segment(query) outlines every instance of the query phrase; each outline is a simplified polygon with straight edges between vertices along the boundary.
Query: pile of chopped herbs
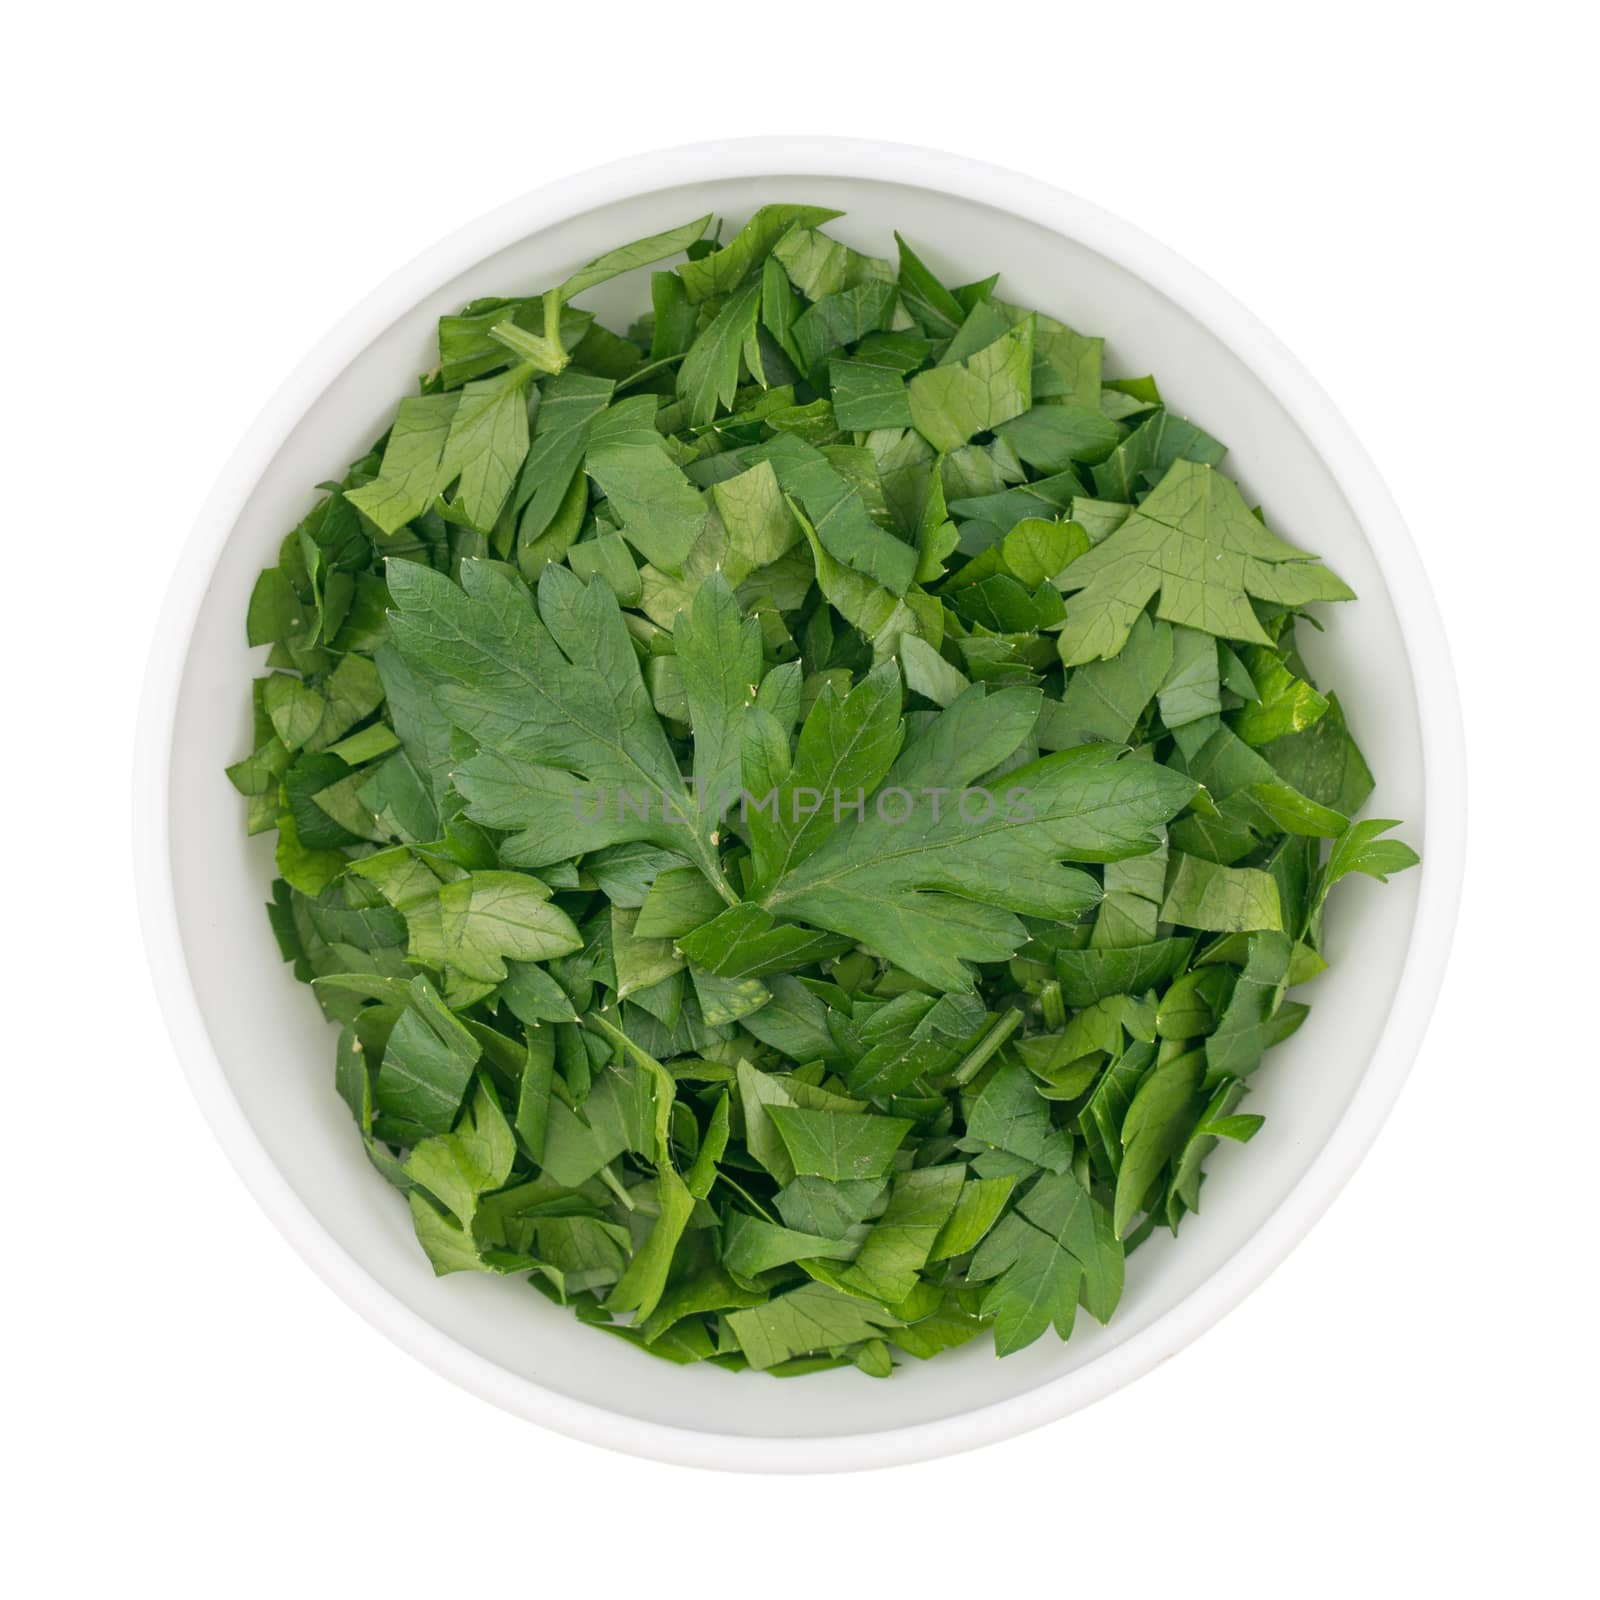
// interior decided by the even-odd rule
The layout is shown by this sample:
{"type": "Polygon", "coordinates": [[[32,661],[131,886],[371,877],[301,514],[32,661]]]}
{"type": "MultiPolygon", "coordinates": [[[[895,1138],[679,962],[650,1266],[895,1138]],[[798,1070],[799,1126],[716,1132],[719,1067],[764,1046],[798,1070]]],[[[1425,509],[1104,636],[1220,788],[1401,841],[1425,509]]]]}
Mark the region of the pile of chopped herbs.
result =
{"type": "Polygon", "coordinates": [[[1252,1072],[1308,1014],[1287,992],[1317,975],[1327,892],[1350,871],[1381,878],[1418,860],[1383,820],[1352,822],[1373,784],[1334,695],[1315,686],[1295,642],[1304,606],[1352,595],[1321,562],[1273,534],[1219,468],[1225,446],[1165,408],[1153,379],[1104,377],[1101,341],[1000,297],[994,277],[950,289],[900,240],[898,262],[862,255],[820,231],[834,211],[769,205],[719,245],[706,218],[609,253],[541,296],[477,301],[439,323],[439,362],[371,451],[319,500],[253,590],[247,638],[272,648],[254,690],[255,752],[229,770],[256,831],[277,833],[271,920],[285,956],[340,1029],[335,1080],[377,1170],[404,1195],[435,1271],[514,1274],[618,1336],[667,1359],[793,1374],[852,1364],[875,1377],[991,1330],[1000,1355],[1115,1311],[1130,1248],[1199,1207],[1204,1160],[1221,1139],[1248,1141],[1262,1120],[1240,1109],[1252,1072]],[[649,275],[650,311],[619,335],[572,302],[609,277],[677,257],[649,275]]]}

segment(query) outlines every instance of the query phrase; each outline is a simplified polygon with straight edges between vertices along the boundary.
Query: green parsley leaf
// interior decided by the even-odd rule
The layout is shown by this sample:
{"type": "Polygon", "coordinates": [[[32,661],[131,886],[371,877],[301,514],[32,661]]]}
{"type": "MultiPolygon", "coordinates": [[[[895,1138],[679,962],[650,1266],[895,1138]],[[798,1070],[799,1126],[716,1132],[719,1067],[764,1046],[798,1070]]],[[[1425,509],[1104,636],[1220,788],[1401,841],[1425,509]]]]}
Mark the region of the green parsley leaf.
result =
{"type": "Polygon", "coordinates": [[[1353,593],[1319,561],[1270,534],[1250,513],[1236,487],[1213,468],[1179,459],[1127,521],[1068,569],[1063,587],[1078,592],[1067,602],[1063,657],[1068,666],[1116,655],[1150,598],[1158,596],[1157,617],[1224,638],[1269,644],[1250,598],[1288,606],[1353,598],[1353,593]]]}

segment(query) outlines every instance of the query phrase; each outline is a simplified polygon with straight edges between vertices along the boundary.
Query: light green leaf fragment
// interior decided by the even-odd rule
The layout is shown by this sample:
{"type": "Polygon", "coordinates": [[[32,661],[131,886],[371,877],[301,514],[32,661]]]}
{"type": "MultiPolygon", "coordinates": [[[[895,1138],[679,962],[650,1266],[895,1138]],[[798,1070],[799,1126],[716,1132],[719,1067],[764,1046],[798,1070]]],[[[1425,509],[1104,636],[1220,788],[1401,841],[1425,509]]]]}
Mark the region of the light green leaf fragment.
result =
{"type": "Polygon", "coordinates": [[[608,1310],[632,1312],[636,1321],[643,1322],[656,1308],[664,1292],[674,1255],[695,1207],[695,1198],[677,1173],[663,1165],[657,1172],[658,1215],[647,1239],[628,1266],[605,1303],[608,1310]]]}
{"type": "Polygon", "coordinates": [[[947,707],[971,686],[969,680],[926,641],[914,634],[905,634],[899,640],[899,654],[908,692],[920,694],[940,707],[947,707]]]}
{"type": "Polygon", "coordinates": [[[384,452],[377,479],[347,492],[346,498],[388,536],[429,508],[439,487],[440,463],[461,397],[458,392],[437,395],[413,396],[401,401],[384,452]]]}
{"type": "Polygon", "coordinates": [[[1241,651],[1241,660],[1256,690],[1256,699],[1231,717],[1230,722],[1236,735],[1252,746],[1261,746],[1309,728],[1327,712],[1330,702],[1314,686],[1298,678],[1278,654],[1269,648],[1254,646],[1241,651]]]}
{"type": "Polygon", "coordinates": [[[861,1240],[849,1238],[830,1238],[785,1228],[743,1212],[729,1212],[725,1227],[722,1259],[729,1270],[743,1277],[755,1277],[774,1268],[800,1261],[817,1259],[848,1260],[859,1251],[861,1240]]]}
{"type": "Polygon", "coordinates": [[[460,392],[440,458],[437,485],[440,492],[457,485],[451,508],[476,530],[489,533],[510,493],[529,449],[528,388],[534,369],[523,363],[498,376],[469,383],[460,392]]]}
{"type": "Polygon", "coordinates": [[[1187,627],[1174,627],[1173,632],[1173,660],[1171,669],[1159,692],[1160,718],[1167,729],[1172,730],[1217,714],[1222,710],[1218,642],[1210,635],[1187,627]]]}
{"type": "Polygon", "coordinates": [[[736,289],[762,262],[791,227],[817,227],[841,214],[828,208],[794,204],[775,204],[761,207],[724,247],[695,261],[687,261],[677,270],[692,304],[736,289]]]}
{"type": "Polygon", "coordinates": [[[444,957],[453,969],[485,982],[498,982],[506,978],[505,957],[528,962],[553,959],[582,948],[583,940],[568,915],[549,901],[550,890],[535,877],[520,872],[482,871],[441,887],[439,895],[444,957]]]}
{"type": "Polygon", "coordinates": [[[292,675],[279,673],[266,678],[263,690],[263,703],[274,730],[285,747],[291,751],[301,748],[321,727],[326,706],[323,697],[305,681],[292,675]]]}
{"type": "Polygon", "coordinates": [[[808,522],[800,523],[812,550],[819,588],[832,606],[867,638],[873,650],[874,662],[881,663],[894,655],[901,638],[925,632],[927,621],[906,601],[864,574],[834,559],[820,542],[808,522]]]}
{"type": "Polygon", "coordinates": [[[956,1258],[974,1250],[1000,1217],[1016,1185],[1015,1177],[969,1179],[963,1185],[952,1212],[941,1227],[927,1259],[934,1262],[956,1258]]]}
{"type": "Polygon", "coordinates": [[[863,255],[809,226],[797,225],[791,227],[775,245],[771,254],[782,266],[793,284],[808,300],[814,301],[871,279],[893,280],[894,268],[887,260],[863,255]]]}
{"type": "Polygon", "coordinates": [[[1087,535],[1076,523],[1025,517],[1005,535],[1001,548],[1004,563],[1014,577],[1030,590],[1060,578],[1071,562],[1087,552],[1090,547],[1087,535]]]}
{"type": "Polygon", "coordinates": [[[1031,379],[1034,323],[1028,318],[967,359],[919,373],[910,380],[907,389],[913,425],[937,450],[955,450],[975,436],[1025,412],[1032,403],[1031,379]]]}
{"type": "Polygon", "coordinates": [[[694,730],[693,795],[699,829],[709,851],[722,826],[722,817],[739,795],[745,715],[754,703],[762,671],[762,641],[758,622],[745,617],[724,576],[715,573],[698,589],[688,613],[677,619],[676,640],[689,724],[694,730]]]}
{"type": "Polygon", "coordinates": [[[905,1119],[866,1114],[811,1110],[774,1104],[767,1111],[788,1153],[795,1173],[837,1181],[872,1179],[888,1173],[896,1150],[914,1124],[905,1119]]]}
{"type": "Polygon", "coordinates": [[[1077,592],[1067,603],[1062,657],[1068,666],[1117,654],[1149,599],[1158,595],[1157,616],[1223,638],[1270,644],[1251,605],[1251,597],[1282,605],[1354,598],[1351,590],[1317,559],[1273,536],[1250,512],[1234,483],[1211,467],[1179,459],[1124,524],[1069,567],[1062,587],[1077,592]]]}
{"type": "Polygon", "coordinates": [[[704,530],[707,515],[704,502],[668,452],[664,439],[651,428],[604,435],[592,441],[583,461],[587,473],[606,498],[623,536],[656,568],[672,573],[680,568],[704,530]]]}
{"type": "Polygon", "coordinates": [[[279,875],[303,894],[315,897],[336,880],[349,864],[342,850],[311,848],[301,844],[291,812],[282,812],[276,819],[278,837],[275,849],[275,862],[279,875]]]}
{"type": "Polygon", "coordinates": [[[803,1354],[833,1351],[901,1325],[897,1318],[882,1308],[821,1283],[813,1283],[775,1297],[765,1305],[734,1312],[726,1318],[730,1329],[752,1367],[762,1371],[803,1354]]]}
{"type": "Polygon", "coordinates": [[[1181,1148],[1200,1112],[1196,1097],[1200,1089],[1205,1062],[1201,1051],[1194,1051],[1158,1064],[1140,1085],[1130,1105],[1121,1130],[1122,1157],[1117,1176],[1113,1226],[1117,1238],[1125,1238],[1168,1160],[1181,1148]]]}
{"type": "Polygon", "coordinates": [[[375,1098],[379,1109],[435,1134],[451,1130],[481,1048],[427,980],[419,976],[411,982],[409,1003],[391,1032],[375,1085],[375,1098]]]}
{"type": "Polygon", "coordinates": [[[753,336],[761,294],[761,283],[752,281],[734,294],[692,345],[678,371],[677,393],[687,404],[690,423],[698,428],[710,423],[720,409],[731,409],[737,389],[742,356],[747,339],[753,336]]]}
{"type": "Polygon", "coordinates": [[[944,1165],[910,1170],[895,1177],[886,1211],[873,1225],[851,1267],[838,1279],[842,1286],[891,1306],[899,1305],[911,1293],[943,1227],[952,1214],[963,1188],[965,1168],[959,1165],[944,1165]]]}
{"type": "Polygon", "coordinates": [[[599,256],[569,276],[554,292],[563,303],[588,289],[624,273],[668,258],[684,250],[703,236],[712,219],[710,213],[688,223],[630,243],[599,256]]]}
{"type": "Polygon", "coordinates": [[[1382,834],[1399,825],[1396,819],[1366,819],[1354,823],[1337,839],[1319,876],[1312,898],[1312,915],[1323,904],[1332,886],[1353,871],[1386,883],[1388,876],[1419,864],[1420,856],[1402,841],[1380,838],[1382,834]]]}
{"type": "Polygon", "coordinates": [[[1270,873],[1258,869],[1222,866],[1194,855],[1175,853],[1160,911],[1161,920],[1190,928],[1221,932],[1243,932],[1282,929],[1283,923],[1277,884],[1270,873]]]}
{"type": "Polygon", "coordinates": [[[728,582],[736,587],[755,571],[777,560],[803,541],[802,531],[770,461],[760,461],[746,471],[715,483],[711,493],[726,536],[726,552],[720,564],[728,582]]]}
{"type": "Polygon", "coordinates": [[[996,1355],[1004,1356],[1030,1345],[1053,1327],[1063,1341],[1071,1335],[1083,1272],[1077,1260],[1036,1229],[1024,1226],[1018,1235],[1015,1258],[1004,1274],[991,1285],[983,1300],[983,1313],[993,1319],[996,1355]]]}
{"type": "Polygon", "coordinates": [[[642,911],[613,905],[610,914],[617,997],[626,998],[665,980],[685,966],[685,960],[670,937],[640,937],[636,930],[642,911]]]}
{"type": "Polygon", "coordinates": [[[480,1079],[469,1109],[454,1131],[419,1141],[402,1165],[406,1175],[442,1202],[463,1228],[470,1231],[480,1196],[503,1186],[509,1179],[516,1151],[513,1135],[492,1087],[480,1079]]]}

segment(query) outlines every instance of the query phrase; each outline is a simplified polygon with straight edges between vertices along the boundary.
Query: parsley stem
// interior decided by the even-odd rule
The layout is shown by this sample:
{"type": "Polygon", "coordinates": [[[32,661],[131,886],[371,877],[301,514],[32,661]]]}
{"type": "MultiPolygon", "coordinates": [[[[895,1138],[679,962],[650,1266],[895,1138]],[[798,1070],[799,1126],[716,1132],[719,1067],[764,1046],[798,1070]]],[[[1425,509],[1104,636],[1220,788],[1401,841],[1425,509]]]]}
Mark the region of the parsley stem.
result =
{"type": "Polygon", "coordinates": [[[957,1066],[951,1076],[952,1082],[959,1086],[969,1083],[1020,1025],[1023,1019],[1021,1010],[1010,1009],[995,1021],[969,1053],[957,1066]]]}
{"type": "Polygon", "coordinates": [[[609,1163],[598,1170],[597,1176],[617,1197],[628,1211],[636,1210],[635,1203],[615,1174],[609,1163]]]}

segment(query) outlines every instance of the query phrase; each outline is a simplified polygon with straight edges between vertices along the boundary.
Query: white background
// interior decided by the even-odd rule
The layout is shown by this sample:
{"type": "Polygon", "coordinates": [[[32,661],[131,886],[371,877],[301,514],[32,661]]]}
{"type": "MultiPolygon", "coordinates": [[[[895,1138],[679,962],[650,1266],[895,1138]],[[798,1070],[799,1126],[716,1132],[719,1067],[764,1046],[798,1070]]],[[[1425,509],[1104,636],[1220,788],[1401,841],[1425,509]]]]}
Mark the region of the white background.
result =
{"type": "Polygon", "coordinates": [[[856,1597],[938,1590],[1255,1596],[1593,1594],[1595,1248],[1594,797],[1597,494],[1594,46],[1576,4],[1442,5],[800,6],[323,5],[50,5],[5,23],[6,286],[4,711],[4,1150],[3,1553],[16,1595],[462,1593],[751,1591],[856,1597]],[[623,1459],[536,1430],[460,1393],[383,1342],[311,1275],[248,1200],[191,1103],[149,992],[130,892],[127,774],[141,661],[168,573],[211,478],[265,399],[320,333],[391,269],[470,217],[550,178],[663,143],[806,128],[945,146],[1059,182],[1157,234],[1238,294],[1300,355],[1363,436],[1412,524],[1454,640],[1472,759],[1472,861],[1455,958],[1432,1032],[1392,1122],[1330,1215],[1260,1291],[1190,1350],[1091,1411],[976,1455],[851,1479],[737,1479],[623,1459]]]}

